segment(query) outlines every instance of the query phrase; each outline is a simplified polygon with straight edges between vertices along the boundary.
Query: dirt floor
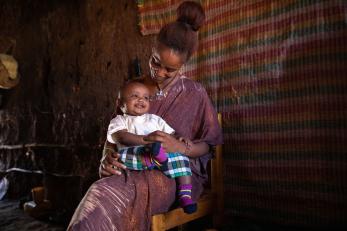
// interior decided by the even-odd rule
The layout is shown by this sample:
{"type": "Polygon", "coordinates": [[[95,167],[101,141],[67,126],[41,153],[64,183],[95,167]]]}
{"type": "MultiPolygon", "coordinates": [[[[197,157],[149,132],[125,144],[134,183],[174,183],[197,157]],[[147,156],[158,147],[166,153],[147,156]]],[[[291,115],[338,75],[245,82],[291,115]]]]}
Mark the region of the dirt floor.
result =
{"type": "Polygon", "coordinates": [[[50,217],[48,216],[43,220],[39,220],[31,217],[24,212],[20,207],[20,202],[16,200],[5,200],[0,202],[0,230],[3,231],[58,231],[62,231],[66,229],[64,226],[55,222],[49,222],[50,217]]]}
{"type": "MultiPolygon", "coordinates": [[[[66,222],[59,221],[57,215],[52,216],[48,215],[44,217],[44,219],[39,220],[29,216],[20,207],[21,202],[17,200],[7,200],[0,201],[0,230],[3,231],[62,231],[66,230],[66,222]]],[[[248,221],[247,220],[237,219],[232,226],[226,226],[218,231],[279,231],[277,230],[286,231],[334,231],[338,231],[347,230],[344,228],[318,228],[312,229],[305,227],[296,227],[280,226],[272,224],[261,224],[248,221]]],[[[210,227],[211,220],[207,219],[202,219],[195,222],[188,224],[183,227],[176,229],[171,229],[170,231],[184,230],[205,231],[210,230],[214,230],[205,227],[210,227]]]]}

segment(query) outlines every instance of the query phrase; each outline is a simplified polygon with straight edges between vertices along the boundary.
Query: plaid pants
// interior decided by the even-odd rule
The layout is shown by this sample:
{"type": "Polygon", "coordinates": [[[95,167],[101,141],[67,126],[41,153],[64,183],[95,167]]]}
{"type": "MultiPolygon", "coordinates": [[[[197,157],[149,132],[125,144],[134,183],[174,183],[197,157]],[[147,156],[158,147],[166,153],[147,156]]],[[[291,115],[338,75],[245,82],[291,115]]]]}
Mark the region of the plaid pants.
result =
{"type": "MultiPolygon", "coordinates": [[[[189,164],[189,158],[179,153],[167,153],[168,160],[167,163],[160,166],[154,165],[154,168],[162,171],[166,176],[170,178],[174,178],[182,176],[191,176],[192,174],[189,164]]],[[[148,170],[149,168],[142,163],[143,156],[147,155],[149,157],[152,155],[145,151],[145,146],[135,146],[133,147],[129,147],[123,148],[119,150],[120,159],[128,169],[135,170],[148,170]]]]}

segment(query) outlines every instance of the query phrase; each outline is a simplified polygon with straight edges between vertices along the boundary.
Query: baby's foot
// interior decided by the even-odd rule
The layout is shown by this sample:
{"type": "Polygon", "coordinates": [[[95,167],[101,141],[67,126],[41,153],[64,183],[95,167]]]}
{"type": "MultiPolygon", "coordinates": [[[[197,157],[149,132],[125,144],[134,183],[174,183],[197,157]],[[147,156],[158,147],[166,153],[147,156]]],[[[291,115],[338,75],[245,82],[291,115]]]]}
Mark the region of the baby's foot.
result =
{"type": "Polygon", "coordinates": [[[194,213],[197,209],[197,204],[194,202],[193,201],[191,197],[191,193],[192,185],[190,184],[185,184],[183,185],[179,185],[178,188],[178,193],[180,206],[182,207],[185,213],[189,214],[194,213]]]}

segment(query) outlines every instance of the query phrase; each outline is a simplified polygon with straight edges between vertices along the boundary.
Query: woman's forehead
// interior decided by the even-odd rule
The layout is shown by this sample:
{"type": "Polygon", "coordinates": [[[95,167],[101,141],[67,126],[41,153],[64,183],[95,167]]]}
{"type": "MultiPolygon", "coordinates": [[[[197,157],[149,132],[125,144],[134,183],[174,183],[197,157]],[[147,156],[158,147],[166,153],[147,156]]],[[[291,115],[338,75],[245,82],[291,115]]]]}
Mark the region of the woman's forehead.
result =
{"type": "Polygon", "coordinates": [[[157,47],[153,49],[153,55],[158,62],[159,60],[161,64],[166,67],[175,69],[179,68],[184,64],[183,61],[182,56],[177,52],[170,48],[163,46],[157,46],[157,47]]]}

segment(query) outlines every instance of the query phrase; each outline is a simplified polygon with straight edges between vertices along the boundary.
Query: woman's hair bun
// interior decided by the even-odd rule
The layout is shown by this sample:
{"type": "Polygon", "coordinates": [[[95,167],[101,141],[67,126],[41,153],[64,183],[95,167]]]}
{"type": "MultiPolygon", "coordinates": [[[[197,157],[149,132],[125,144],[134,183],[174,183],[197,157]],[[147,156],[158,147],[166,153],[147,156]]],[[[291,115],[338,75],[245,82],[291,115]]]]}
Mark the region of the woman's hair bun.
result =
{"type": "Polygon", "coordinates": [[[192,1],[184,1],[177,9],[177,21],[185,23],[189,25],[194,31],[198,31],[204,22],[205,18],[205,15],[204,10],[200,4],[196,2],[192,1]]]}

